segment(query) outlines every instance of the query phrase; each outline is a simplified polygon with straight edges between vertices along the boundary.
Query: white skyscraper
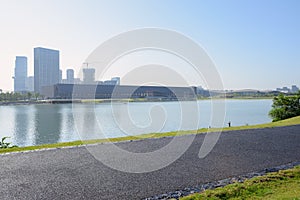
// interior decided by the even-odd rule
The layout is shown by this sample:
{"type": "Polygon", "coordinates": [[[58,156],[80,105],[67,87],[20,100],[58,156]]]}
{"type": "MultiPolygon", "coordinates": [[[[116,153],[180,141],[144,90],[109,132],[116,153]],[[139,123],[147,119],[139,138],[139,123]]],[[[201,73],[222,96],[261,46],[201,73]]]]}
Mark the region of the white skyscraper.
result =
{"type": "Polygon", "coordinates": [[[21,56],[16,56],[15,65],[14,85],[14,91],[17,92],[22,92],[26,91],[26,87],[27,71],[27,57],[21,56]]]}
{"type": "Polygon", "coordinates": [[[43,86],[50,86],[59,83],[59,51],[55,50],[38,47],[39,48],[34,48],[34,91],[41,94],[41,90],[43,86]]]}
{"type": "Polygon", "coordinates": [[[83,71],[83,83],[86,84],[95,84],[95,69],[93,68],[84,68],[83,71]]]}

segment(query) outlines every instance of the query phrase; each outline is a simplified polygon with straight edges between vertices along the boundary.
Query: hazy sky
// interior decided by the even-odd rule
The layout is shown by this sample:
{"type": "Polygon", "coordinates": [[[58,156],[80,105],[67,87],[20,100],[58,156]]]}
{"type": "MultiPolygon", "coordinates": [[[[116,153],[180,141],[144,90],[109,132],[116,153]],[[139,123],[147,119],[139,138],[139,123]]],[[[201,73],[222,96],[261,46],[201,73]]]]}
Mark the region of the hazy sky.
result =
{"type": "Polygon", "coordinates": [[[212,0],[203,1],[175,0],[109,0],[105,1],[93,0],[0,0],[0,88],[6,90],[12,90],[13,86],[14,61],[16,56],[28,56],[29,75],[33,75],[33,48],[40,46],[60,50],[60,65],[63,70],[67,68],[74,68],[76,72],[91,52],[104,41],[112,36],[125,31],[138,28],[149,27],[165,28],[178,31],[190,37],[205,48],[207,52],[214,61],[223,80],[226,89],[254,88],[261,89],[273,89],[280,86],[300,85],[300,1],[253,0],[243,1],[220,0],[216,1],[212,0]]]}

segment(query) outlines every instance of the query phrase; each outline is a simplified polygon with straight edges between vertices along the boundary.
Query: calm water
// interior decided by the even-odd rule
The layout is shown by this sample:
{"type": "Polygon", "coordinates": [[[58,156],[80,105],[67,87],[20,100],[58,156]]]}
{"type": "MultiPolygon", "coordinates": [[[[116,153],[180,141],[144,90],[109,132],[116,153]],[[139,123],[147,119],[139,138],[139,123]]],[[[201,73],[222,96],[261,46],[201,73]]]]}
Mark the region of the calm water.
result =
{"type": "MultiPolygon", "coordinates": [[[[125,136],[131,134],[155,132],[164,132],[182,129],[194,129],[194,126],[189,127],[188,125],[183,128],[181,126],[181,115],[180,104],[177,102],[145,102],[141,103],[116,104],[112,109],[111,104],[78,104],[74,105],[70,104],[44,105],[29,105],[7,106],[0,106],[0,126],[1,128],[0,137],[9,136],[11,137],[10,141],[17,145],[22,146],[34,145],[78,140],[83,139],[88,139],[125,136]],[[150,124],[156,123],[155,119],[151,119],[151,113],[156,107],[163,108],[163,112],[159,114],[164,120],[158,119],[157,121],[163,121],[162,125],[159,129],[155,128],[151,128],[150,124]],[[137,128],[129,133],[124,125],[128,123],[129,118],[137,128]],[[130,117],[127,117],[128,112],[130,117]]],[[[269,122],[272,120],[268,117],[268,113],[271,108],[272,100],[226,100],[226,114],[223,126],[227,126],[227,122],[231,120],[232,126],[236,126],[249,124],[250,125],[269,122]]],[[[198,125],[201,128],[210,126],[211,110],[211,101],[207,100],[197,102],[200,114],[200,119],[198,125]]]]}

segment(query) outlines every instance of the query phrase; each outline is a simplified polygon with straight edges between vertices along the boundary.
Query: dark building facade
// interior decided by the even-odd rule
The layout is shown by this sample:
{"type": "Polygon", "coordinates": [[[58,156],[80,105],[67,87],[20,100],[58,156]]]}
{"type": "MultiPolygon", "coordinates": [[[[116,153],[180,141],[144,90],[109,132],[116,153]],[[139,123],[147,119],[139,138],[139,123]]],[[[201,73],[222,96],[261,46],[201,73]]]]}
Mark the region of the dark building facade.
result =
{"type": "Polygon", "coordinates": [[[55,84],[57,85],[43,87],[42,91],[42,95],[49,99],[115,99],[138,98],[157,98],[173,100],[182,99],[196,99],[197,87],[174,87],[152,86],[140,86],[118,85],[108,85],[70,84],[55,84]]]}

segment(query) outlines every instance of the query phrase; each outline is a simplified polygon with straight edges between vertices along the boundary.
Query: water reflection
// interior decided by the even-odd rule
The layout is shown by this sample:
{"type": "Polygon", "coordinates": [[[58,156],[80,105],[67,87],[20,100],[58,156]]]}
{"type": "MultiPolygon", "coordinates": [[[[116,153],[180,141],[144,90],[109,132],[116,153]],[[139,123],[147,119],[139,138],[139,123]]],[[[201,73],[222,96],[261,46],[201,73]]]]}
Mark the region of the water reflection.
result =
{"type": "Polygon", "coordinates": [[[34,114],[35,118],[34,123],[35,121],[35,138],[34,145],[37,145],[47,143],[55,143],[59,142],[61,131],[62,115],[60,111],[63,105],[51,105],[50,107],[47,105],[34,105],[36,109],[35,110],[34,114]]]}
{"type": "Polygon", "coordinates": [[[60,110],[62,119],[61,122],[61,132],[59,141],[61,142],[72,141],[78,140],[79,137],[78,136],[76,130],[74,126],[74,120],[72,110],[72,105],[70,104],[66,104],[68,105],[61,106],[61,108],[60,110]]]}
{"type": "Polygon", "coordinates": [[[26,145],[28,141],[26,140],[28,139],[27,136],[29,136],[25,133],[28,133],[29,127],[29,116],[31,112],[28,112],[30,108],[29,107],[25,107],[22,109],[18,109],[15,107],[13,108],[14,112],[14,125],[15,123],[14,130],[14,139],[15,137],[17,142],[18,141],[17,145],[21,146],[25,146],[26,145]]]}
{"type": "MultiPolygon", "coordinates": [[[[74,106],[70,104],[52,105],[29,105],[7,106],[0,106],[0,137],[9,136],[14,145],[25,146],[78,140],[83,139],[83,140],[99,138],[116,137],[145,133],[142,128],[146,131],[152,131],[151,127],[146,127],[152,125],[157,131],[164,132],[177,130],[181,128],[190,129],[188,120],[185,127],[180,127],[181,117],[180,105],[176,102],[164,102],[162,103],[147,102],[143,103],[116,104],[113,110],[110,104],[78,104],[74,106]],[[133,123],[138,127],[139,131],[129,131],[135,129],[131,129],[124,131],[123,128],[127,129],[128,117],[129,115],[133,123]],[[153,112],[157,112],[156,116],[160,116],[158,122],[152,121],[151,116],[151,107],[153,112]]],[[[271,108],[272,100],[227,100],[227,111],[224,126],[227,126],[227,122],[231,121],[233,126],[249,124],[249,125],[269,122],[272,120],[268,117],[268,113],[271,108]]],[[[210,101],[198,101],[200,115],[199,128],[208,127],[210,122],[211,112],[211,105],[210,101]]]]}

